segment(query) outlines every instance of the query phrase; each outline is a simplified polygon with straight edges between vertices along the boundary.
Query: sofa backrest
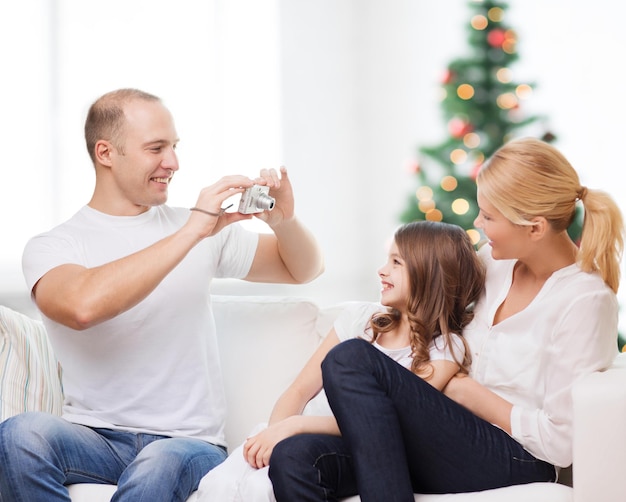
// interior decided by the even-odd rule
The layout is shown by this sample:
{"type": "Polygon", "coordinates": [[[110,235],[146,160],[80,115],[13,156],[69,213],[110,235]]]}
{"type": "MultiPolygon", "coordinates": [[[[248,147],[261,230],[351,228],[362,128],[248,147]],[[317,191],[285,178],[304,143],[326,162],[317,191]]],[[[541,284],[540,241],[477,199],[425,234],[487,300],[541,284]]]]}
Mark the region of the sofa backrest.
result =
{"type": "Polygon", "coordinates": [[[226,435],[230,447],[234,448],[244,441],[254,426],[267,421],[275,402],[296,376],[332,325],[342,307],[338,306],[322,309],[309,299],[259,296],[224,296],[214,295],[213,303],[228,409],[226,424],[226,435]]]}

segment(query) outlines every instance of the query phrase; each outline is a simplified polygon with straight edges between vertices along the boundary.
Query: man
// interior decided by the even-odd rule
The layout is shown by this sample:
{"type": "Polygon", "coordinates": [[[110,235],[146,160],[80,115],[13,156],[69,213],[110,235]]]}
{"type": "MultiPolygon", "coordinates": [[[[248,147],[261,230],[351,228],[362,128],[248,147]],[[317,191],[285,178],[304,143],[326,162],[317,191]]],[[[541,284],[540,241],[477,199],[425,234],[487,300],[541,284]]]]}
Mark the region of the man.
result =
{"type": "Polygon", "coordinates": [[[104,95],[91,106],[85,124],[86,143],[97,174],[92,200],[67,222],[30,240],[22,258],[25,278],[40,311],[64,373],[63,380],[65,398],[63,418],[41,413],[25,413],[0,424],[0,493],[3,500],[53,501],[69,499],[64,485],[83,482],[118,484],[114,500],[147,501],[185,500],[197,486],[202,476],[225,458],[224,425],[225,406],[208,288],[213,277],[231,277],[260,282],[305,283],[323,272],[323,259],[314,238],[295,217],[292,188],[286,171],[262,170],[258,179],[230,175],[201,190],[193,210],[166,206],[168,187],[179,167],[175,150],[178,140],[172,116],[159,98],[135,89],[121,89],[104,95]],[[232,224],[253,216],[221,210],[225,200],[256,184],[269,186],[276,208],[256,215],[270,226],[274,234],[257,234],[232,224]]]}

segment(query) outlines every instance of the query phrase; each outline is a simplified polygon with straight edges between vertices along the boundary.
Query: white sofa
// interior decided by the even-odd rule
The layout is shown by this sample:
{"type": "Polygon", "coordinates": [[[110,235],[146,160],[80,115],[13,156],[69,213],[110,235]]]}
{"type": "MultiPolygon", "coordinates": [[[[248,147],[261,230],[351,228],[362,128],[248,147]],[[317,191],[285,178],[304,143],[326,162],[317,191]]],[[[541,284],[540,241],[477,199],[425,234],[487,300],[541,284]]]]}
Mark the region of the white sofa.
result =
{"type": "MultiPolygon", "coordinates": [[[[213,304],[219,335],[224,378],[229,408],[226,433],[231,447],[239,445],[254,425],[267,419],[277,396],[286,388],[331,326],[342,305],[335,305],[322,308],[305,298],[213,296],[213,304]]],[[[626,465],[626,354],[622,354],[608,371],[587,376],[576,383],[574,391],[575,419],[573,487],[560,483],[539,483],[466,494],[434,495],[415,495],[417,502],[593,502],[616,502],[626,500],[626,489],[622,488],[622,478],[626,465]]],[[[72,502],[108,502],[116,487],[106,485],[84,484],[69,487],[72,502]]],[[[0,309],[0,330],[3,338],[0,347],[0,377],[6,372],[6,362],[3,358],[11,344],[25,343],[3,323],[3,316],[11,315],[7,309],[0,309]]],[[[39,355],[36,351],[48,351],[41,339],[38,346],[31,341],[28,357],[37,356],[37,364],[43,364],[50,354],[39,355]]],[[[31,396],[31,407],[47,406],[55,413],[61,403],[31,396]]],[[[56,375],[53,359],[47,375],[56,375]]],[[[360,497],[351,497],[344,502],[358,502],[360,497]]],[[[195,501],[197,497],[193,493],[187,502],[195,501]]],[[[28,365],[31,370],[34,364],[31,360],[28,365]]],[[[6,407],[3,401],[3,412],[6,416],[6,407]]],[[[9,380],[5,379],[3,389],[9,380]]]]}

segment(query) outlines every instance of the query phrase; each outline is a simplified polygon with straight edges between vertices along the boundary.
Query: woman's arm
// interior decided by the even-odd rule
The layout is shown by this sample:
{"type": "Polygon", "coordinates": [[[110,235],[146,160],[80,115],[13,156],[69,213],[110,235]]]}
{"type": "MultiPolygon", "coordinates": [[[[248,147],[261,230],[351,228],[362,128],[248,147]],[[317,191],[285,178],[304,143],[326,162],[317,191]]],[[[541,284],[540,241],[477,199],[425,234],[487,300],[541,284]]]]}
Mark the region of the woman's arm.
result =
{"type": "Polygon", "coordinates": [[[430,377],[425,381],[430,384],[438,390],[442,392],[444,388],[453,377],[459,372],[460,368],[458,364],[453,361],[441,359],[430,362],[433,371],[430,377]]]}
{"type": "Polygon", "coordinates": [[[443,390],[444,394],[463,406],[481,418],[497,426],[511,434],[511,412],[513,405],[488,389],[467,375],[459,374],[451,378],[443,390]]]}

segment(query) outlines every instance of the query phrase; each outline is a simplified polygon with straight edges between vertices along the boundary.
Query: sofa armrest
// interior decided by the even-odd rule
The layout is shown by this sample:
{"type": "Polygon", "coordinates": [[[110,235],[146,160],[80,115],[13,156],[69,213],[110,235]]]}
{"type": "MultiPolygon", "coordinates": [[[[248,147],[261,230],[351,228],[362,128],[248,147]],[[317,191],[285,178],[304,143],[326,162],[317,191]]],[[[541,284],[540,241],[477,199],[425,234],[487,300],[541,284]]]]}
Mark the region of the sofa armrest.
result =
{"type": "Polygon", "coordinates": [[[581,378],[573,387],[574,420],[573,465],[574,502],[587,502],[591,500],[622,500],[624,496],[623,478],[624,474],[623,470],[626,463],[626,435],[623,428],[626,423],[626,353],[619,355],[613,365],[605,371],[594,373],[581,378]]]}

